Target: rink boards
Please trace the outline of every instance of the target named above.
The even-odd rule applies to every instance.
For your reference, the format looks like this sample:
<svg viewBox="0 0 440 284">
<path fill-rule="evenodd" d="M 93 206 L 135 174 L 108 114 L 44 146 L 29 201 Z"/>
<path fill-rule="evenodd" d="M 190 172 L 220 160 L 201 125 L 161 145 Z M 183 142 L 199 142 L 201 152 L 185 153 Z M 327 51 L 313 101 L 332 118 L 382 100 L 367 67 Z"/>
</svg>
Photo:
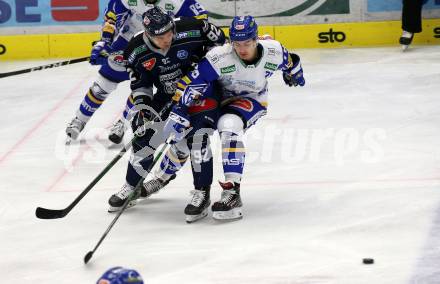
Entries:
<svg viewBox="0 0 440 284">
<path fill-rule="evenodd" d="M 258 34 L 269 34 L 281 42 L 289 49 L 298 48 L 327 48 L 377 46 L 397 45 L 401 30 L 401 21 L 384 21 L 382 22 L 344 23 L 320 24 L 275 26 L 260 26 Z M 100 33 L 59 34 L 45 34 L 0 36 L 0 60 L 50 58 L 67 58 L 87 56 L 90 52 L 92 42 L 99 39 Z M 423 32 L 415 36 L 414 44 L 440 44 L 440 19 L 424 19 L 423 24 Z"/>
</svg>

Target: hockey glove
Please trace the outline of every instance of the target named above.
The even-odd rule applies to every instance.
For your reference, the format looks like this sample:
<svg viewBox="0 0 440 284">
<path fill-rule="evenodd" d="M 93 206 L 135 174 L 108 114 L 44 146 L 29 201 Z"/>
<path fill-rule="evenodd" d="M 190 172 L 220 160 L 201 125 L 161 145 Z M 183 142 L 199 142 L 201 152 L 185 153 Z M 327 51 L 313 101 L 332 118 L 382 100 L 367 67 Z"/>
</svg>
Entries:
<svg viewBox="0 0 440 284">
<path fill-rule="evenodd" d="M 172 111 L 171 111 L 167 120 L 164 127 L 164 139 L 168 139 L 171 135 L 173 138 L 172 143 L 176 143 L 182 140 L 191 129 L 188 129 L 190 125 L 189 116 L 186 111 L 185 112 L 186 107 L 179 106 L 175 106 Z"/>
<path fill-rule="evenodd" d="M 153 123 L 154 125 L 153 121 L 155 121 L 156 116 L 153 112 L 142 110 L 137 112 L 134 116 L 131 125 L 132 123 L 132 128 L 133 132 L 137 137 L 141 137 L 143 136 L 151 130 L 154 132 L 154 129 L 152 129 Z"/>
<path fill-rule="evenodd" d="M 148 96 L 144 95 L 140 95 L 132 94 L 134 103 L 134 110 L 137 110 L 132 120 L 132 129 L 135 135 L 139 137 L 144 136 L 149 125 L 149 122 L 155 120 L 159 114 L 155 110 L 151 105 L 152 101 Z"/>
<path fill-rule="evenodd" d="M 106 61 L 111 49 L 109 45 L 104 41 L 98 41 L 93 47 L 91 53 L 90 59 L 90 63 L 93 65 L 103 65 Z"/>
<path fill-rule="evenodd" d="M 131 122 L 133 132 L 135 136 L 140 137 L 144 136 L 146 131 L 145 126 L 145 124 L 147 124 L 149 120 L 145 117 L 143 111 L 138 111 L 134 116 Z"/>
<path fill-rule="evenodd" d="M 290 72 L 283 72 L 283 79 L 284 81 L 289 87 L 294 86 L 304 86 L 305 84 L 305 80 L 303 76 L 303 70 L 300 62 L 297 62 L 297 63 L 292 69 Z"/>
</svg>

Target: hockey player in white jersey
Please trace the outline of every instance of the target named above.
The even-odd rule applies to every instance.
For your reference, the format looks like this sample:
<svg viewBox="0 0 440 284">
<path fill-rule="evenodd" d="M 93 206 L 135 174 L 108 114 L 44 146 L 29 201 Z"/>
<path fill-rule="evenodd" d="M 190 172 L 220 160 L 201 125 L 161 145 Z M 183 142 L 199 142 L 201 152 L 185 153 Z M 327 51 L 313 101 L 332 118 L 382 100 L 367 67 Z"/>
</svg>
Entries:
<svg viewBox="0 0 440 284">
<path fill-rule="evenodd" d="M 160 7 L 173 17 L 178 17 L 183 16 L 203 19 L 207 19 L 207 11 L 195 0 L 110 0 L 104 16 L 104 23 L 102 29 L 101 40 L 96 43 L 91 51 L 90 62 L 93 65 L 101 65 L 97 78 L 92 85 L 83 99 L 75 116 L 66 128 L 66 133 L 69 139 L 76 140 L 83 129 L 94 113 L 102 104 L 109 94 L 115 90 L 120 82 L 127 80 L 129 77 L 125 67 L 118 63 L 122 56 L 123 51 L 132 37 L 137 33 L 144 30 L 142 19 L 142 15 L 148 10 L 156 6 Z M 110 130 L 109 139 L 115 143 L 120 143 L 123 137 L 125 128 L 124 119 L 127 118 L 129 111 L 133 106 L 133 100 L 130 96 L 127 100 L 126 107 L 122 118 L 117 121 Z"/>
<path fill-rule="evenodd" d="M 209 51 L 204 59 L 200 61 L 196 69 L 182 78 L 178 83 L 179 104 L 174 107 L 165 125 L 165 135 L 173 134 L 177 137 L 182 137 L 181 133 L 191 126 L 185 108 L 197 102 L 197 96 L 203 98 L 203 93 L 194 92 L 195 86 L 207 85 L 216 80 L 221 85 L 222 101 L 217 128 L 220 134 L 222 145 L 222 159 L 225 178 L 225 182 L 219 182 L 223 189 L 220 200 L 212 204 L 213 218 L 219 220 L 242 219 L 242 203 L 240 195 L 240 184 L 242 177 L 245 160 L 245 147 L 243 143 L 243 134 L 266 113 L 267 107 L 268 85 L 267 79 L 277 70 L 282 71 L 284 82 L 289 86 L 304 86 L 305 82 L 299 56 L 293 53 L 289 53 L 277 40 L 257 40 L 257 24 L 252 16 L 234 17 L 230 29 L 230 37 L 231 43 L 220 47 L 216 47 Z M 199 202 L 203 204 L 210 204 L 207 202 Z"/>
</svg>

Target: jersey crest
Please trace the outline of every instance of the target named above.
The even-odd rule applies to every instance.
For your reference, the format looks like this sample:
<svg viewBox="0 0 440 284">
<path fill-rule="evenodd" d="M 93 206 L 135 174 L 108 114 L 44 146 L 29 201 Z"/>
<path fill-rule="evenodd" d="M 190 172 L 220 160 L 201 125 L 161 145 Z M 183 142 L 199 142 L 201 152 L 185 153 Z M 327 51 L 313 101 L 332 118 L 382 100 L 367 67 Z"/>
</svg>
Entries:
<svg viewBox="0 0 440 284">
<path fill-rule="evenodd" d="M 156 58 L 152 58 L 148 60 L 144 62 L 143 61 L 143 66 L 146 70 L 151 71 L 154 67 L 156 63 Z"/>
</svg>

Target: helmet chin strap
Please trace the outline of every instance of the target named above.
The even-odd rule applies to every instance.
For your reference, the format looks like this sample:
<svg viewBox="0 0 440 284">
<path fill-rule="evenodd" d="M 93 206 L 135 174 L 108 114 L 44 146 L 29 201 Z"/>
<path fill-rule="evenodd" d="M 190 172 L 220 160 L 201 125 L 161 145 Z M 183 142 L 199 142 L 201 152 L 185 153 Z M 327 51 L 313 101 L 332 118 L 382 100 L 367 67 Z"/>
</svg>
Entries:
<svg viewBox="0 0 440 284">
<path fill-rule="evenodd" d="M 160 48 L 156 43 L 154 39 L 154 36 L 153 36 L 149 33 L 146 31 L 144 32 L 146 36 L 152 45 L 156 48 L 160 49 Z"/>
</svg>

